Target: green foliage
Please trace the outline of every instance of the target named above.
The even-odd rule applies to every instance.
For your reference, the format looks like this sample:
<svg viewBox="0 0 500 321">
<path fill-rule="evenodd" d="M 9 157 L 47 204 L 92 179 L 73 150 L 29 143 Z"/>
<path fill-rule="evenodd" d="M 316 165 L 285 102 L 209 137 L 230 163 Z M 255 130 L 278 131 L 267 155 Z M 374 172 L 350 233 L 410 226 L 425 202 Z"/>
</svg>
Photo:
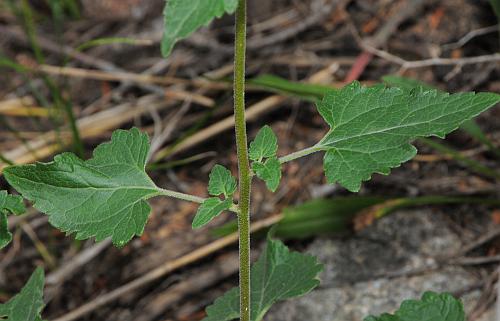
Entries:
<svg viewBox="0 0 500 321">
<path fill-rule="evenodd" d="M 254 161 L 262 161 L 262 159 L 271 157 L 276 156 L 278 148 L 277 138 L 270 126 L 266 125 L 260 129 L 255 138 L 250 144 L 249 151 L 249 158 Z"/>
<path fill-rule="evenodd" d="M 447 293 L 439 294 L 432 292 L 427 292 L 422 296 L 421 300 L 407 300 L 402 303 L 399 309 L 393 314 L 382 314 L 380 317 L 370 316 L 364 319 L 364 321 L 465 321 L 465 313 L 461 301 L 456 299 L 450 294 Z"/>
<path fill-rule="evenodd" d="M 209 176 L 209 181 L 208 190 L 209 194 L 216 197 L 206 199 L 200 206 L 192 223 L 192 227 L 196 229 L 202 227 L 210 222 L 214 218 L 226 210 L 228 210 L 232 207 L 233 203 L 232 197 L 237 187 L 236 179 L 232 176 L 231 172 L 223 166 L 217 164 L 213 168 Z M 224 201 L 219 198 L 220 194 L 224 196 Z"/>
<path fill-rule="evenodd" d="M 5 304 L 0 304 L 0 320 L 5 318 L 9 321 L 42 321 L 41 314 L 44 307 L 43 295 L 44 281 L 44 272 L 42 268 L 37 268 L 19 294 L 14 297 Z"/>
<path fill-rule="evenodd" d="M 232 199 L 228 199 L 222 200 L 217 197 L 207 199 L 202 203 L 198 209 L 194 219 L 193 218 L 192 227 L 195 229 L 200 228 L 207 224 L 214 218 L 220 214 L 224 211 L 230 209 L 232 205 Z"/>
<path fill-rule="evenodd" d="M 281 242 L 276 240 L 268 239 L 266 248 L 256 263 L 252 266 L 251 273 L 251 321 L 260 321 L 273 304 L 279 301 L 295 297 L 301 296 L 309 292 L 319 284 L 318 275 L 322 270 L 323 266 L 317 262 L 315 257 L 295 252 L 290 252 L 288 248 Z M 227 321 L 239 318 L 239 292 L 238 288 L 233 288 L 207 308 L 207 316 L 203 321 Z"/>
<path fill-rule="evenodd" d="M 214 196 L 218 196 L 222 194 L 227 198 L 232 196 L 236 190 L 237 186 L 236 179 L 232 175 L 230 171 L 223 166 L 217 164 L 213 168 L 209 176 L 209 180 L 208 191 L 210 195 Z"/>
<path fill-rule="evenodd" d="M 176 42 L 183 38 L 187 37 L 199 28 L 210 23 L 214 18 L 218 18 L 227 13 L 233 13 L 236 9 L 238 4 L 238 0 L 192 0 L 188 1 L 182 0 L 168 0 L 164 10 L 164 33 L 161 45 L 162 49 L 162 53 L 164 57 L 169 56 Z"/>
<path fill-rule="evenodd" d="M 396 88 L 386 88 L 382 86 L 363 87 L 357 81 L 339 90 L 328 93 L 317 108 L 331 129 L 316 146 L 325 150 L 324 165 L 328 183 L 338 182 L 349 190 L 355 192 L 359 191 L 361 182 L 369 179 L 374 172 L 388 174 L 391 168 L 396 167 L 414 157 L 417 151 L 410 142 L 418 137 L 431 136 L 443 137 L 464 122 L 493 106 L 500 101 L 500 95 L 491 93 L 469 93 L 449 94 L 436 91 L 424 91 L 420 89 L 409 91 Z"/>
<path fill-rule="evenodd" d="M 27 199 L 34 202 L 34 207 L 49 215 L 51 224 L 68 233 L 76 232 L 77 239 L 84 239 L 94 236 L 98 241 L 111 236 L 114 245 L 123 246 L 135 235 L 142 235 L 151 208 L 145 200 L 160 194 L 159 190 L 144 171 L 149 148 L 148 136 L 135 128 L 128 131 L 118 130 L 113 133 L 111 142 L 99 145 L 94 151 L 92 159 L 84 161 L 71 153 L 64 153 L 55 157 L 53 162 L 28 165 L 12 166 L 5 169 L 5 176 L 9 183 L 13 186 Z"/>
<path fill-rule="evenodd" d="M 276 136 L 270 127 L 267 125 L 260 129 L 254 140 L 250 143 L 249 154 L 249 158 L 254 161 L 251 166 L 253 171 L 260 179 L 264 180 L 268 189 L 274 192 L 278 188 L 281 178 L 281 164 L 277 157 L 278 144 Z"/>
<path fill-rule="evenodd" d="M 4 248 L 4 247 L 10 243 L 12 239 L 12 235 L 8 229 L 8 223 L 7 216 L 9 213 L 17 215 L 23 214 L 25 211 L 25 207 L 21 196 L 8 195 L 7 191 L 0 191 L 0 249 Z"/>
</svg>

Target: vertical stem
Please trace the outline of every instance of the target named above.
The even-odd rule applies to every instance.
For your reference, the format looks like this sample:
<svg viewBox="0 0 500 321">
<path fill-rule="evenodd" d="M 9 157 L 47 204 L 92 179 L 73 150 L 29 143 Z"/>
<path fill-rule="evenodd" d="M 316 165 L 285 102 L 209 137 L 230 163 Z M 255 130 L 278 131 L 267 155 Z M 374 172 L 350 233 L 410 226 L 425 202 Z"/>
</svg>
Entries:
<svg viewBox="0 0 500 321">
<path fill-rule="evenodd" d="M 239 176 L 239 194 L 240 192 L 239 205 L 240 211 L 238 215 L 239 241 L 239 249 L 240 271 L 239 275 L 240 283 L 240 321 L 250 321 L 250 215 L 249 211 L 250 207 L 251 179 L 247 143 L 245 111 L 245 66 L 246 44 L 246 0 L 239 0 L 238 8 L 236 12 L 235 29 L 235 49 L 234 72 L 234 103 L 235 133 L 237 149 Z"/>
</svg>

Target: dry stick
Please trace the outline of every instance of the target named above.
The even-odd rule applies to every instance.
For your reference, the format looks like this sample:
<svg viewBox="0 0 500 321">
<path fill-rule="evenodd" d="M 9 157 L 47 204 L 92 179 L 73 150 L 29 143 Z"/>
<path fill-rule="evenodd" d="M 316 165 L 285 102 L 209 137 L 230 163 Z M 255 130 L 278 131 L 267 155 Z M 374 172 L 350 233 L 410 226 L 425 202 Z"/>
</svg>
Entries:
<svg viewBox="0 0 500 321">
<path fill-rule="evenodd" d="M 500 227 L 497 227 L 488 232 L 475 241 L 466 246 L 457 253 L 452 256 L 455 257 L 459 257 L 464 255 L 470 251 L 486 243 L 499 236 L 500 236 Z"/>
<path fill-rule="evenodd" d="M 487 55 L 473 57 L 459 58 L 433 58 L 415 61 L 407 61 L 402 58 L 385 51 L 376 48 L 366 44 L 363 44 L 364 48 L 368 51 L 379 57 L 396 64 L 400 65 L 403 70 L 426 67 L 440 65 L 460 65 L 475 64 L 496 62 L 500 62 L 500 54 L 498 53 Z"/>
<path fill-rule="evenodd" d="M 102 306 L 114 301 L 122 296 L 138 289 L 154 281 L 159 279 L 180 268 L 193 263 L 226 247 L 238 241 L 238 233 L 232 233 L 232 234 L 212 242 L 193 251 L 177 259 L 165 263 L 151 271 L 132 281 L 108 293 L 102 295 L 85 304 L 65 315 L 53 320 L 54 321 L 70 321 L 75 320 L 89 313 Z M 251 231 L 253 233 L 271 226 L 280 221 L 284 217 L 281 215 L 276 215 L 253 223 Z"/>
<path fill-rule="evenodd" d="M 462 265 L 478 265 L 495 263 L 500 262 L 500 255 L 496 255 L 492 256 L 474 257 L 465 257 L 450 261 L 451 264 Z"/>
</svg>

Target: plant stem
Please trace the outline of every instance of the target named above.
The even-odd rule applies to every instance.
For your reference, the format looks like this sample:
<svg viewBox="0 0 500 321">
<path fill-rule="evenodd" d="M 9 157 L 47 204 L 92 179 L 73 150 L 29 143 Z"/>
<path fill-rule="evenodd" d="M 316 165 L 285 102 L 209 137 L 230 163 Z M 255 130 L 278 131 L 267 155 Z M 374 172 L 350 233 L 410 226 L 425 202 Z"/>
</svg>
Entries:
<svg viewBox="0 0 500 321">
<path fill-rule="evenodd" d="M 187 201 L 202 204 L 205 200 L 205 198 L 183 193 L 165 189 L 158 188 L 158 195 L 161 195 L 178 199 Z"/>
<path fill-rule="evenodd" d="M 251 180 L 247 141 L 245 111 L 245 71 L 246 49 L 246 22 L 247 16 L 246 0 L 240 0 L 235 15 L 235 49 L 234 72 L 234 102 L 235 134 L 238 160 L 239 180 L 239 209 L 238 218 L 239 240 L 239 258 L 240 270 L 239 274 L 240 302 L 240 321 L 250 321 L 250 212 Z"/>
<path fill-rule="evenodd" d="M 297 151 L 279 158 L 279 160 L 281 164 L 292 161 L 299 158 L 309 155 L 316 152 L 324 150 L 322 147 L 315 145 L 316 146 L 309 147 L 302 150 Z"/>
</svg>

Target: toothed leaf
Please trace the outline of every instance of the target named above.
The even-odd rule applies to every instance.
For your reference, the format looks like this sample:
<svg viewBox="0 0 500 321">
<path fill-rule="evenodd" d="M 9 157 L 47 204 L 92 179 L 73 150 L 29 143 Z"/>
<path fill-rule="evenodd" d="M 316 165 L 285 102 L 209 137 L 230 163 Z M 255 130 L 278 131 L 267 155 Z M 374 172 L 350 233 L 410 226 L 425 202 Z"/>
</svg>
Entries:
<svg viewBox="0 0 500 321">
<path fill-rule="evenodd" d="M 276 157 L 272 157 L 267 159 L 264 163 L 258 162 L 252 163 L 252 168 L 256 175 L 256 176 L 265 181 L 267 187 L 270 191 L 275 192 L 279 185 L 281 178 L 281 164 Z"/>
<path fill-rule="evenodd" d="M 364 321 L 465 321 L 465 313 L 461 301 L 456 299 L 450 294 L 446 293 L 440 294 L 432 292 L 427 292 L 422 296 L 421 300 L 407 300 L 402 303 L 399 309 L 393 314 L 384 314 L 378 317 L 370 316 L 364 319 Z"/>
<path fill-rule="evenodd" d="M 278 149 L 277 138 L 270 126 L 266 125 L 260 129 L 254 140 L 250 143 L 249 152 L 249 159 L 256 161 L 260 161 L 264 158 L 268 158 L 276 156 L 277 150 Z"/>
<path fill-rule="evenodd" d="M 282 242 L 275 240 L 268 239 L 266 248 L 256 263 L 252 266 L 251 273 L 251 321 L 261 321 L 266 313 L 274 303 L 283 300 L 304 295 L 309 292 L 319 284 L 318 275 L 321 271 L 323 266 L 317 262 L 316 258 L 312 256 L 290 251 Z M 234 320 L 239 318 L 239 288 L 233 288 L 206 309 L 207 317 L 202 321 L 227 321 Z"/>
<path fill-rule="evenodd" d="M 168 0 L 164 10 L 164 32 L 163 39 L 161 44 L 163 57 L 166 57 L 170 54 L 176 42 L 187 37 L 199 28 L 210 23 L 214 18 L 219 18 L 226 13 L 232 13 L 236 10 L 239 0 Z"/>
<path fill-rule="evenodd" d="M 359 190 L 362 182 L 370 179 L 373 173 L 389 174 L 390 170 L 415 156 L 417 152 L 411 141 L 418 137 L 432 136 L 443 137 L 466 121 L 476 116 L 500 101 L 500 95 L 492 93 L 460 93 L 451 95 L 433 90 L 427 91 L 420 89 L 410 91 L 380 86 L 370 87 L 362 87 L 359 83 L 355 82 L 340 90 L 327 93 L 318 107 L 320 113 L 331 128 L 318 145 L 325 150 L 324 165 L 328 183 L 338 182 L 349 190 L 355 192 Z"/>
<path fill-rule="evenodd" d="M 222 200 L 217 197 L 209 198 L 204 201 L 199 207 L 194 219 L 193 218 L 192 227 L 195 229 L 200 228 L 207 224 L 214 218 L 220 214 L 224 211 L 230 209 L 232 205 L 232 200 L 230 199 Z"/>
<path fill-rule="evenodd" d="M 44 272 L 42 268 L 37 268 L 30 278 L 29 280 L 19 293 L 5 304 L 0 304 L 0 319 L 10 321 L 40 321 L 42 320 L 40 315 L 44 307 L 43 295 L 44 281 Z"/>
<path fill-rule="evenodd" d="M 49 216 L 49 222 L 58 229 L 68 233 L 76 233 L 76 239 L 86 239 L 94 236 L 99 241 L 111 236 L 114 245 L 123 246 L 135 235 L 142 234 L 151 209 L 146 200 L 158 194 L 158 189 L 145 172 L 145 166 L 149 148 L 148 136 L 134 128 L 128 131 L 122 130 L 115 131 L 110 142 L 99 145 L 94 151 L 92 159 L 84 161 L 71 153 L 64 153 L 56 156 L 53 162 L 7 167 L 4 172 L 6 179 L 14 187 L 27 199 L 34 202 L 34 207 Z"/>
<path fill-rule="evenodd" d="M 22 197 L 8 194 L 7 191 L 0 191 L 0 249 L 4 248 L 4 247 L 10 243 L 12 239 L 12 235 L 8 229 L 8 224 L 7 215 L 12 214 L 19 215 L 25 213 L 25 208 Z"/>
<path fill-rule="evenodd" d="M 236 191 L 237 185 L 236 179 L 232 176 L 231 172 L 223 166 L 217 164 L 213 168 L 209 176 L 209 180 L 208 191 L 210 195 L 214 196 L 218 196 L 222 194 L 226 197 L 231 197 L 234 193 Z"/>
</svg>

